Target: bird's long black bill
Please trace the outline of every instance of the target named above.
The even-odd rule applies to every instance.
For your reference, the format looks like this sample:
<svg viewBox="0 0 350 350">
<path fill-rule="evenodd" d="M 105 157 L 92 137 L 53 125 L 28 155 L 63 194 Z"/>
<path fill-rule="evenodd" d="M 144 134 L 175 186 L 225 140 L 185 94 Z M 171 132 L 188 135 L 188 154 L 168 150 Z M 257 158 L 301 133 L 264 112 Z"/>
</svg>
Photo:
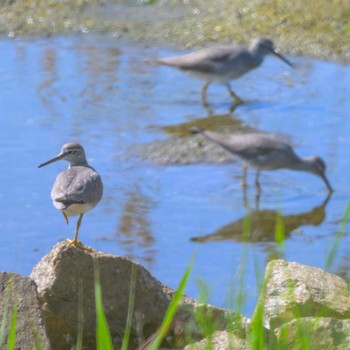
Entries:
<svg viewBox="0 0 350 350">
<path fill-rule="evenodd" d="M 287 59 L 282 55 L 276 51 L 272 51 L 273 55 L 274 55 L 280 59 L 292 68 L 294 68 L 294 65 Z"/>
<path fill-rule="evenodd" d="M 333 193 L 334 190 L 333 189 L 331 185 L 330 184 L 330 183 L 324 174 L 321 174 L 321 177 L 326 185 L 328 189 L 329 193 Z"/>
<path fill-rule="evenodd" d="M 38 168 L 40 168 L 47 165 L 59 160 L 63 158 L 64 155 L 63 154 L 59 154 L 59 155 L 51 159 L 50 160 L 39 165 Z"/>
</svg>

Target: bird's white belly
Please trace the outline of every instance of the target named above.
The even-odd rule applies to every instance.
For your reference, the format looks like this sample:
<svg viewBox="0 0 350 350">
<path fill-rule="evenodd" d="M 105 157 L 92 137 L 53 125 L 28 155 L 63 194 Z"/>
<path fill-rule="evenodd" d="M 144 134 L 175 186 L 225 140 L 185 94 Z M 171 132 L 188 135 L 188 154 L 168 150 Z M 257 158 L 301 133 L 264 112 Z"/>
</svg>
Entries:
<svg viewBox="0 0 350 350">
<path fill-rule="evenodd" d="M 54 202 L 54 206 L 59 210 L 63 212 L 68 216 L 77 216 L 81 214 L 83 214 L 89 211 L 94 208 L 97 204 L 98 203 L 91 203 L 77 204 L 73 204 L 64 209 L 62 206 L 62 204 L 57 202 Z"/>
</svg>

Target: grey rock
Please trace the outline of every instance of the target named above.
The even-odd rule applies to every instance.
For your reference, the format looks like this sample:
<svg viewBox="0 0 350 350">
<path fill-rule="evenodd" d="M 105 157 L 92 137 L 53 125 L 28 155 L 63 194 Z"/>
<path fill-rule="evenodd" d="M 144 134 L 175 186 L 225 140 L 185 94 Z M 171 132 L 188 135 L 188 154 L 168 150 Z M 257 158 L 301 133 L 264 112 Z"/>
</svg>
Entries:
<svg viewBox="0 0 350 350">
<path fill-rule="evenodd" d="M 264 289 L 260 296 L 256 310 L 263 309 L 266 324 L 269 324 L 270 328 L 274 329 L 295 318 L 302 317 L 332 317 L 338 319 L 350 318 L 350 295 L 345 281 L 341 278 L 337 276 L 326 272 L 321 269 L 283 260 L 273 260 L 267 265 L 264 284 Z"/>
<path fill-rule="evenodd" d="M 84 349 L 96 349 L 96 324 L 94 278 L 94 262 L 99 269 L 104 308 L 114 345 L 120 347 L 124 334 L 129 304 L 131 272 L 133 266 L 136 270 L 136 278 L 135 299 L 131 331 L 131 341 L 129 349 L 134 349 L 140 344 L 147 344 L 155 335 L 163 320 L 174 291 L 157 280 L 142 266 L 124 257 L 115 256 L 96 251 L 90 252 L 80 250 L 65 242 L 60 242 L 34 268 L 30 276 L 37 283 L 39 296 L 52 349 L 73 349 L 76 343 L 79 323 L 78 316 L 79 303 L 83 307 L 83 341 Z M 209 305 L 195 303 L 193 299 L 183 296 L 169 332 L 169 336 L 163 346 L 182 348 L 190 341 L 201 340 L 206 334 L 219 330 L 225 330 L 229 323 L 235 334 L 245 338 L 248 320 L 239 314 Z"/>
<path fill-rule="evenodd" d="M 23 276 L 13 273 L 0 273 L 0 321 L 6 321 L 6 325 L 4 339 L 4 343 L 0 345 L 0 349 L 6 349 L 11 320 L 15 305 L 17 308 L 16 333 L 16 342 L 15 349 L 28 350 L 36 349 L 39 342 L 44 350 L 48 350 L 50 347 L 44 323 L 44 317 L 40 307 L 36 286 L 35 282 L 28 277 Z"/>
<path fill-rule="evenodd" d="M 250 320 L 239 313 L 220 308 L 207 304 L 192 303 L 190 304 L 184 304 L 179 307 L 176 317 L 174 318 L 171 335 L 174 337 L 173 343 L 178 348 L 184 347 L 186 345 L 195 341 L 200 341 L 212 334 L 216 331 L 224 331 L 229 328 L 231 333 L 240 338 L 245 338 L 247 334 L 247 330 L 250 324 Z"/>
<path fill-rule="evenodd" d="M 242 339 L 235 335 L 226 331 L 217 331 L 209 338 L 204 339 L 196 343 L 186 346 L 183 350 L 203 350 L 207 349 L 216 350 L 244 350 L 242 349 L 248 350 L 252 349 L 246 340 Z"/>
<path fill-rule="evenodd" d="M 317 350 L 321 349 L 334 350 L 345 350 L 350 349 L 350 320 L 339 320 L 331 318 L 318 318 L 309 317 L 305 318 L 294 319 L 275 330 L 279 344 L 283 349 L 295 350 L 303 348 L 303 342 L 306 343 L 309 350 Z"/>
<path fill-rule="evenodd" d="M 65 242 L 59 242 L 34 268 L 30 276 L 37 283 L 39 296 L 45 316 L 47 329 L 53 350 L 71 349 L 76 344 L 78 321 L 78 305 L 82 302 L 83 316 L 83 341 L 84 349 L 96 349 L 96 341 L 95 337 L 96 327 L 95 301 L 94 288 L 94 260 L 97 264 L 99 269 L 104 309 L 114 344 L 119 346 L 125 329 L 130 291 L 131 271 L 133 265 L 136 269 L 136 277 L 135 300 L 131 333 L 133 342 L 137 342 L 155 332 L 161 323 L 173 293 L 171 289 L 163 285 L 150 274 L 146 269 L 126 258 L 95 251 L 91 253 L 77 249 Z"/>
</svg>

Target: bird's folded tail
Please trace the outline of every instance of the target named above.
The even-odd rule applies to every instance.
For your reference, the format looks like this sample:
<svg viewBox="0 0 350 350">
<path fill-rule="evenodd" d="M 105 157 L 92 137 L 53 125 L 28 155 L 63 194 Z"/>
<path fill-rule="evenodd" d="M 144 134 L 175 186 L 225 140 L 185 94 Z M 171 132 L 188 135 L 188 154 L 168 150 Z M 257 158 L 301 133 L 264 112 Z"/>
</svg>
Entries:
<svg viewBox="0 0 350 350">
<path fill-rule="evenodd" d="M 63 197 L 58 197 L 54 199 L 56 202 L 61 203 L 67 206 L 74 204 L 84 204 L 85 202 L 81 200 L 75 200 L 66 196 L 61 196 Z"/>
</svg>

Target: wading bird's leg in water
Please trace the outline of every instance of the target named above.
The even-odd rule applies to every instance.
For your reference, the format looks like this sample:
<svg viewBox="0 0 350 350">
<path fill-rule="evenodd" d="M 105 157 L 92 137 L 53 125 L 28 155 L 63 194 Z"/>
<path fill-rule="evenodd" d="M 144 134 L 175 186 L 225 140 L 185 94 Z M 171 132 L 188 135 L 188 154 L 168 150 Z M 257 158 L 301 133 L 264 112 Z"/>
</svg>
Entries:
<svg viewBox="0 0 350 350">
<path fill-rule="evenodd" d="M 229 83 L 227 83 L 226 86 L 230 95 L 234 100 L 236 106 L 237 105 L 242 104 L 244 101 L 236 94 L 235 93 L 232 89 Z"/>
<path fill-rule="evenodd" d="M 248 165 L 244 163 L 242 167 L 243 172 L 242 174 L 242 178 L 241 187 L 246 188 L 247 186 L 247 179 Z"/>
<path fill-rule="evenodd" d="M 207 91 L 208 87 L 210 84 L 210 82 L 205 82 L 202 87 L 201 94 L 201 98 L 203 106 L 208 107 L 209 105 L 207 99 Z"/>
<path fill-rule="evenodd" d="M 259 203 L 261 194 L 261 188 L 259 180 L 260 172 L 261 171 L 257 171 L 256 174 L 255 180 L 256 192 L 256 208 L 258 211 L 259 207 Z"/>
</svg>

